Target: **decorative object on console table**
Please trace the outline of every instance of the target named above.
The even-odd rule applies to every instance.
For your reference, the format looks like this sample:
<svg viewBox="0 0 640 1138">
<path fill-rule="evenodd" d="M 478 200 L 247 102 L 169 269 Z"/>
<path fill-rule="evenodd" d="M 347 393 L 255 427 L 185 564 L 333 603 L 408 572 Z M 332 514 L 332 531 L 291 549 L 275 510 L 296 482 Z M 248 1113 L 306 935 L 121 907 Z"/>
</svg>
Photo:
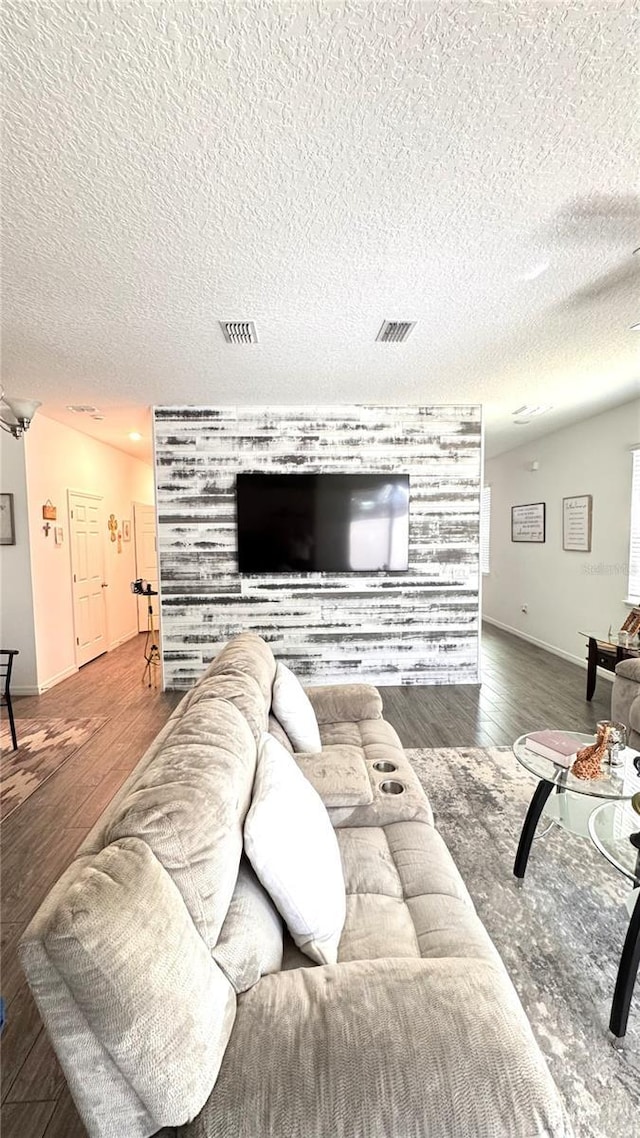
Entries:
<svg viewBox="0 0 640 1138">
<path fill-rule="evenodd" d="M 511 542 L 544 543 L 546 538 L 546 506 L 544 502 L 535 503 L 513 506 L 511 508 Z"/>
<path fill-rule="evenodd" d="M 594 780 L 599 778 L 602 772 L 601 764 L 607 751 L 608 742 L 611 732 L 611 724 L 607 723 L 599 733 L 595 743 L 580 750 L 572 767 L 572 772 L 576 778 L 587 780 Z"/>
<path fill-rule="evenodd" d="M 608 761 L 610 765 L 617 766 L 622 764 L 620 753 L 627 746 L 627 731 L 624 724 L 613 721 L 599 721 L 596 726 L 596 730 L 599 737 L 607 728 L 609 732 L 607 745 Z"/>
<path fill-rule="evenodd" d="M 578 752 L 579 745 L 575 739 L 565 733 L 558 731 L 545 730 L 528 734 L 526 740 L 526 746 L 533 752 L 551 760 L 558 765 L 567 768 L 571 766 Z"/>
<path fill-rule="evenodd" d="M 563 498 L 563 551 L 591 552 L 592 524 L 592 495 L 583 495 Z"/>
<path fill-rule="evenodd" d="M 602 637 L 596 637 L 589 633 L 580 632 L 580 634 L 588 639 L 587 674 L 587 683 L 586 698 L 589 702 L 594 695 L 597 676 L 597 667 L 601 667 L 613 674 L 618 663 L 623 660 L 640 656 L 640 647 L 625 647 L 614 642 L 611 638 L 611 632 Z"/>
</svg>

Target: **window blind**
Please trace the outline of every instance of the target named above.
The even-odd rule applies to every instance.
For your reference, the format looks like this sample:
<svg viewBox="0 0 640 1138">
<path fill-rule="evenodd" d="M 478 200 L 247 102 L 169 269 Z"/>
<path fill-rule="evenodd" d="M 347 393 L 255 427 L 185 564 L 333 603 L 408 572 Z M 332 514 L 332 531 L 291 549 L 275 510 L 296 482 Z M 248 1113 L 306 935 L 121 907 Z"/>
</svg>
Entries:
<svg viewBox="0 0 640 1138">
<path fill-rule="evenodd" d="M 640 446 L 632 451 L 633 460 L 632 477 L 631 504 L 630 539 L 628 594 L 628 599 L 635 603 L 640 602 Z"/>
<path fill-rule="evenodd" d="M 491 486 L 484 486 L 481 491 L 480 514 L 480 533 L 479 537 L 480 555 L 480 569 L 482 574 L 489 574 L 490 570 L 490 528 L 491 506 Z M 639 525 L 640 523 L 640 512 L 639 514 Z"/>
</svg>

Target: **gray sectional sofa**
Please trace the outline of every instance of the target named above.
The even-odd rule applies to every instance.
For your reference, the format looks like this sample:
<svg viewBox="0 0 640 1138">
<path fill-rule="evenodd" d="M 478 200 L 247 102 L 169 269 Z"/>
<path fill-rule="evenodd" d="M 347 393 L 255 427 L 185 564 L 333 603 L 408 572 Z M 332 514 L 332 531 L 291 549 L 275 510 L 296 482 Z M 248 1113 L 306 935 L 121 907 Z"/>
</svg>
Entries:
<svg viewBox="0 0 640 1138">
<path fill-rule="evenodd" d="M 612 694 L 612 707 L 611 716 L 614 721 L 624 723 L 628 730 L 628 745 L 640 750 L 640 658 L 630 658 L 622 661 L 616 665 Z"/>
<path fill-rule="evenodd" d="M 253 633 L 243 633 L 227 645 L 183 700 L 22 936 L 21 961 L 81 1115 L 92 1138 L 145 1138 L 157 1132 L 190 1138 L 557 1138 L 571 1134 L 565 1112 L 512 984 L 434 824 L 430 806 L 391 726 L 383 720 L 381 698 L 374 688 L 359 685 L 308 688 L 322 737 L 322 752 L 295 757 L 325 803 L 338 837 L 346 889 L 346 918 L 336 965 L 316 965 L 295 946 L 243 854 L 243 823 L 250 805 L 259 739 L 268 726 L 290 751 L 289 740 L 269 712 L 276 665 L 269 646 Z"/>
</svg>

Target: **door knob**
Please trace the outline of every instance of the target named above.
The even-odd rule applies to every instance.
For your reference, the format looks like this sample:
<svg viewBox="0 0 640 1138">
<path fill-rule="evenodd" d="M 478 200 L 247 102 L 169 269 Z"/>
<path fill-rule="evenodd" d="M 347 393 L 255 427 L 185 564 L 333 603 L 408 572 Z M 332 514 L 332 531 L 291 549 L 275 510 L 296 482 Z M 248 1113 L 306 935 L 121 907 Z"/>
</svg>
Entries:
<svg viewBox="0 0 640 1138">
<path fill-rule="evenodd" d="M 109 587 L 108 584 L 109 583 L 102 583 L 101 587 L 104 589 L 105 588 Z"/>
</svg>

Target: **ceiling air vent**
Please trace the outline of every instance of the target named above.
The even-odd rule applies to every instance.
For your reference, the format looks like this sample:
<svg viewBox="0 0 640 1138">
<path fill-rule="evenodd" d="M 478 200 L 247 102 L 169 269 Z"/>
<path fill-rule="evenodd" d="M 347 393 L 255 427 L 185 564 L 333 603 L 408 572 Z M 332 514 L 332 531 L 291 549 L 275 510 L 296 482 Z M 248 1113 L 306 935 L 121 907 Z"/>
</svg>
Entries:
<svg viewBox="0 0 640 1138">
<path fill-rule="evenodd" d="M 396 343 L 403 342 L 407 339 L 416 322 L 402 321 L 384 321 L 378 334 L 376 340 L 380 342 L 392 342 Z"/>
<path fill-rule="evenodd" d="M 76 414 L 83 414 L 81 413 L 93 414 L 98 412 L 98 408 L 92 405 L 86 405 L 79 404 L 75 405 L 68 405 L 67 408 L 70 411 Z"/>
<path fill-rule="evenodd" d="M 253 321 L 219 321 L 226 341 L 232 344 L 254 344 L 258 342 L 257 332 Z"/>
</svg>

